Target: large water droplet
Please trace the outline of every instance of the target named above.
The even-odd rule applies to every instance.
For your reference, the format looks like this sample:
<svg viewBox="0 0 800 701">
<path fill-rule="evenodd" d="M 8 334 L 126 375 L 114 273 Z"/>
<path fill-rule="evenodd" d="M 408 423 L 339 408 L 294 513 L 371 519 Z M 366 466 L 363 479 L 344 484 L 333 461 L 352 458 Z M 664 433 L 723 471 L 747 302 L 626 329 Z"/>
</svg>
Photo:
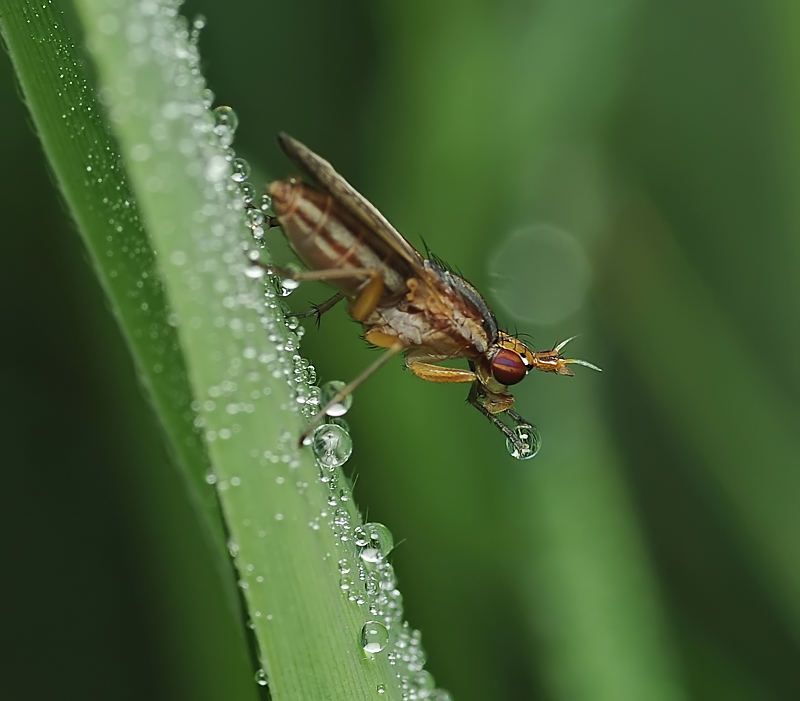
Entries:
<svg viewBox="0 0 800 701">
<path fill-rule="evenodd" d="M 371 655 L 379 653 L 388 645 L 389 635 L 387 628 L 381 623 L 377 621 L 369 621 L 362 626 L 361 635 L 361 645 L 365 652 Z"/>
<path fill-rule="evenodd" d="M 360 552 L 360 556 L 365 562 L 374 563 L 382 562 L 393 547 L 393 536 L 387 527 L 380 523 L 376 522 L 370 522 L 354 528 L 354 542 L 361 548 Z"/>
<path fill-rule="evenodd" d="M 323 424 L 314 431 L 311 438 L 311 446 L 317 460 L 322 467 L 331 468 L 339 467 L 347 461 L 352 453 L 352 440 L 349 434 L 343 427 L 336 424 Z"/>
<path fill-rule="evenodd" d="M 288 277 L 281 280 L 279 293 L 283 296 L 286 297 L 299 287 L 300 282 L 292 278 Z"/>
<path fill-rule="evenodd" d="M 520 424 L 512 430 L 523 444 L 522 451 L 509 439 L 506 439 L 506 447 L 512 457 L 521 460 L 526 460 L 534 457 L 539 451 L 541 447 L 541 437 L 538 429 L 534 426 L 524 424 Z"/>
<path fill-rule="evenodd" d="M 337 380 L 332 380 L 322 385 L 320 389 L 321 393 L 320 399 L 322 406 L 326 406 L 345 386 L 344 382 Z M 353 398 L 351 394 L 341 400 L 331 405 L 326 411 L 328 416 L 336 417 L 343 416 L 352 407 Z"/>
<path fill-rule="evenodd" d="M 231 135 L 236 131 L 239 123 L 238 116 L 230 106 L 222 105 L 215 108 L 213 111 L 215 122 L 218 128 L 229 131 Z"/>
</svg>

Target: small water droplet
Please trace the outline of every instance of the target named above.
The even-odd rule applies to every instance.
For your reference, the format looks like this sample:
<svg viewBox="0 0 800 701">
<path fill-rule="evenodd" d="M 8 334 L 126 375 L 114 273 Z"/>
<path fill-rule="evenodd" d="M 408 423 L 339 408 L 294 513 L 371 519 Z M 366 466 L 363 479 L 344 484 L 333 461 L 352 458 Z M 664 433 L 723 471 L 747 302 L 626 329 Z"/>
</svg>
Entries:
<svg viewBox="0 0 800 701">
<path fill-rule="evenodd" d="M 435 680 L 432 674 L 424 670 L 420 670 L 416 675 L 414 679 L 414 683 L 419 698 L 429 698 L 430 693 L 434 691 L 436 687 Z"/>
<path fill-rule="evenodd" d="M 389 638 L 389 634 L 387 628 L 381 623 L 377 621 L 369 621 L 362 626 L 361 635 L 361 645 L 364 651 L 371 655 L 379 653 L 386 648 Z"/>
<path fill-rule="evenodd" d="M 345 383 L 337 379 L 324 383 L 320 389 L 320 401 L 322 406 L 326 406 L 337 394 L 341 390 L 345 387 Z M 353 399 L 352 394 L 328 407 L 326 411 L 328 416 L 337 417 L 344 416 L 352 405 Z"/>
<path fill-rule="evenodd" d="M 251 204 L 254 202 L 256 194 L 256 189 L 254 185 L 248 182 L 245 182 L 240 184 L 240 191 L 244 201 L 247 204 Z M 259 211 L 254 209 L 248 209 L 248 211 Z"/>
<path fill-rule="evenodd" d="M 352 453 L 352 440 L 347 430 L 336 424 L 323 424 L 314 431 L 311 437 L 311 446 L 317 460 L 321 466 L 328 468 L 339 467 L 345 463 Z"/>
<path fill-rule="evenodd" d="M 250 173 L 250 165 L 242 158 L 237 157 L 232 160 L 232 178 L 235 182 L 240 183 L 246 181 Z"/>
<path fill-rule="evenodd" d="M 250 265 L 245 268 L 245 274 L 247 278 L 254 279 L 260 279 L 264 277 L 266 273 L 266 269 L 259 265 Z"/>
<path fill-rule="evenodd" d="M 256 673 L 255 678 L 257 685 L 262 686 L 266 686 L 268 682 L 266 673 L 263 669 L 259 669 Z"/>
<path fill-rule="evenodd" d="M 523 450 L 518 449 L 510 439 L 506 439 L 506 447 L 512 457 L 521 460 L 526 460 L 535 457 L 541 447 L 541 436 L 537 428 L 534 426 L 522 424 L 515 427 L 513 431 L 523 444 Z"/>
<path fill-rule="evenodd" d="M 382 683 L 377 685 L 376 689 L 378 694 L 381 695 L 385 694 L 387 689 L 385 684 Z"/>
<path fill-rule="evenodd" d="M 246 214 L 248 225 L 252 228 L 261 227 L 264 223 L 265 217 L 264 213 L 259 210 L 255 209 L 247 209 Z"/>
</svg>

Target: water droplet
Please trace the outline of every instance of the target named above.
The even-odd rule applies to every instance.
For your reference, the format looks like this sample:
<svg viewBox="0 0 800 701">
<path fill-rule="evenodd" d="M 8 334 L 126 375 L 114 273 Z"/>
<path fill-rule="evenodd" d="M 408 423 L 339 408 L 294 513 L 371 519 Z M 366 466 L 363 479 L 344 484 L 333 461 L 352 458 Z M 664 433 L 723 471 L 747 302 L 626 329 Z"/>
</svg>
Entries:
<svg viewBox="0 0 800 701">
<path fill-rule="evenodd" d="M 322 406 L 326 406 L 336 395 L 339 391 L 345 387 L 345 383 L 338 380 L 332 380 L 322 385 L 320 389 L 320 401 Z M 326 411 L 328 416 L 337 417 L 344 416 L 352 405 L 353 399 L 352 394 L 328 407 Z"/>
<path fill-rule="evenodd" d="M 246 181 L 250 173 L 250 165 L 242 158 L 233 158 L 232 165 L 232 178 L 235 182 L 240 183 Z"/>
<path fill-rule="evenodd" d="M 230 106 L 222 105 L 217 107 L 213 111 L 214 118 L 217 126 L 228 130 L 231 134 L 235 132 L 239 123 L 238 116 Z"/>
<path fill-rule="evenodd" d="M 264 213 L 256 209 L 247 209 L 246 216 L 248 224 L 252 228 L 260 227 L 264 224 L 265 218 Z"/>
<path fill-rule="evenodd" d="M 285 297 L 289 296 L 292 292 L 298 288 L 300 283 L 293 278 L 289 277 L 282 279 L 280 284 L 281 288 L 279 291 L 281 295 Z"/>
<path fill-rule="evenodd" d="M 414 679 L 414 684 L 419 698 L 428 698 L 431 692 L 435 690 L 436 687 L 435 680 L 432 674 L 424 670 L 418 672 Z"/>
<path fill-rule="evenodd" d="M 187 261 L 188 257 L 186 253 L 180 250 L 174 250 L 170 255 L 170 261 L 173 265 L 180 266 L 184 265 Z"/>
<path fill-rule="evenodd" d="M 340 526 L 344 528 L 349 528 L 350 524 L 350 514 L 346 508 L 340 507 L 335 510 L 333 519 L 334 525 Z"/>
<path fill-rule="evenodd" d="M 382 683 L 377 685 L 376 689 L 378 694 L 381 695 L 385 694 L 387 689 L 385 684 Z"/>
<path fill-rule="evenodd" d="M 263 669 L 259 669 L 255 675 L 255 680 L 258 686 L 266 686 L 268 682 L 266 673 Z"/>
<path fill-rule="evenodd" d="M 250 265 L 245 268 L 245 273 L 246 277 L 253 279 L 260 279 L 264 277 L 266 273 L 266 269 L 259 265 Z"/>
<path fill-rule="evenodd" d="M 323 424 L 314 431 L 311 438 L 311 446 L 317 460 L 321 466 L 329 468 L 339 467 L 347 461 L 352 452 L 352 440 L 348 432 L 338 424 Z"/>
<path fill-rule="evenodd" d="M 376 563 L 383 561 L 393 547 L 393 536 L 387 527 L 380 523 L 376 522 L 370 522 L 354 528 L 354 540 L 357 546 L 361 547 L 360 556 L 365 562 Z"/>
<path fill-rule="evenodd" d="M 371 655 L 379 653 L 388 645 L 389 635 L 387 628 L 381 623 L 377 621 L 369 621 L 362 626 L 361 635 L 361 645 L 365 652 Z"/>
<path fill-rule="evenodd" d="M 256 194 L 256 189 L 254 185 L 248 182 L 245 182 L 240 184 L 240 191 L 244 201 L 247 204 L 251 204 L 254 202 Z M 252 209 L 248 209 L 248 212 L 252 211 L 254 212 L 259 210 Z"/>
<path fill-rule="evenodd" d="M 541 437 L 537 427 L 529 425 L 522 424 L 515 427 L 513 431 L 523 444 L 523 450 L 519 450 L 510 439 L 506 439 L 506 447 L 512 457 L 521 460 L 526 460 L 534 457 L 539 451 L 541 447 Z"/>
</svg>

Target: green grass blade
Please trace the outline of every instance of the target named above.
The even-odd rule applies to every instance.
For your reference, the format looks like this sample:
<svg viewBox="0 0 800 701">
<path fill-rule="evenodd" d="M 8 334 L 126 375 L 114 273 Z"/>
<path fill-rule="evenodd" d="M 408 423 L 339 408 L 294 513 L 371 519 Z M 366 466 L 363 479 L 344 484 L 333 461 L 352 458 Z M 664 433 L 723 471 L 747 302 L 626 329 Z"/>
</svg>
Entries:
<svg viewBox="0 0 800 701">
<path fill-rule="evenodd" d="M 229 534 L 272 699 L 363 699 L 377 694 L 379 685 L 385 685 L 384 698 L 399 698 L 398 669 L 389 664 L 388 651 L 368 660 L 361 648 L 362 625 L 376 614 L 347 600 L 341 589 L 343 562 L 351 563 L 356 581 L 359 564 L 350 533 L 358 518 L 343 478 L 335 474 L 334 483 L 322 481 L 310 450 L 299 451 L 296 444 L 303 421 L 294 397 L 297 335 L 286 329 L 274 291 L 264 304 L 264 284 L 247 278 L 243 243 L 247 235 L 240 192 L 231 177 L 231 163 L 207 106 L 205 85 L 199 73 L 197 51 L 186 23 L 178 18 L 172 4 L 80 0 L 78 7 L 114 124 L 174 312 Z M 413 643 L 397 624 L 394 639 Z"/>
<path fill-rule="evenodd" d="M 174 620 L 164 622 L 165 635 L 184 649 L 167 664 L 176 664 L 175 674 L 186 684 L 186 657 L 220 660 L 221 666 L 205 665 L 202 673 L 192 672 L 187 695 L 195 682 L 194 698 L 211 697 L 223 688 L 234 698 L 248 698 L 253 692 L 248 682 L 245 692 L 236 680 L 248 666 L 237 591 L 225 544 L 224 530 L 215 496 L 205 482 L 208 460 L 190 410 L 191 394 L 182 357 L 149 244 L 121 160 L 87 76 L 87 72 L 60 10 L 51 3 L 31 3 L 22 0 L 4 3 L 0 11 L 0 25 L 26 101 L 52 167 L 137 366 L 141 380 L 161 422 L 194 513 L 195 522 L 217 582 L 197 590 L 214 591 L 222 610 L 211 610 L 203 595 L 182 596 L 176 603 L 172 590 L 165 593 Z M 172 521 L 158 515 L 161 527 L 171 529 L 162 541 L 174 544 L 178 534 Z M 175 553 L 173 568 L 193 561 Z M 167 513 L 154 498 L 151 510 L 159 514 Z"/>
<path fill-rule="evenodd" d="M 13 1 L 0 8 L 0 24 L 38 132 L 71 210 L 93 259 L 96 270 L 141 371 L 140 376 L 172 441 L 171 446 L 188 482 L 190 492 L 217 543 L 223 543 L 223 530 L 212 492 L 203 488 L 207 461 L 200 436 L 192 425 L 192 414 L 188 412 L 191 396 L 175 329 L 170 325 L 162 287 L 154 269 L 154 259 L 117 150 L 102 119 L 102 110 L 95 100 L 79 55 L 59 13 L 49 3 L 42 6 L 23 1 Z M 230 570 L 226 562 L 221 571 Z"/>
</svg>

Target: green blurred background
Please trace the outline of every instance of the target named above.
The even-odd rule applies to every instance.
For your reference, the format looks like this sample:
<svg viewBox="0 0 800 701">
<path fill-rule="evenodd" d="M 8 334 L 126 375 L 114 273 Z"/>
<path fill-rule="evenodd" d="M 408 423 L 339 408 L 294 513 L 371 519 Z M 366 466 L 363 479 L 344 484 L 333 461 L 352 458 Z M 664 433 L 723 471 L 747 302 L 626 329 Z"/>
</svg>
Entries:
<svg viewBox="0 0 800 701">
<path fill-rule="evenodd" d="M 483 291 L 505 327 L 531 335 L 538 349 L 580 332 L 569 351 L 604 367 L 602 376 L 577 367 L 576 378 L 531 377 L 516 392 L 521 413 L 540 427 L 542 453 L 527 463 L 511 460 L 497 431 L 465 403 L 465 388 L 429 385 L 391 366 L 359 390 L 351 415 L 357 503 L 402 542 L 393 555 L 409 621 L 422 631 L 431 673 L 458 699 L 800 699 L 800 557 L 800 415 L 800 323 L 800 8 L 778 0 L 582 0 L 330 3 L 191 0 L 184 11 L 209 18 L 200 42 L 208 81 L 220 104 L 232 105 L 241 119 L 235 149 L 253 165 L 255 185 L 293 171 L 274 143 L 275 132 L 285 129 L 328 159 L 418 247 L 424 241 Z M 129 359 L 38 145 L 6 57 L 0 58 L 3 248 L 4 509 L 7 637 L 17 652 L 3 698 L 200 699 L 187 683 L 200 660 L 183 658 L 176 603 L 188 591 L 213 624 L 215 610 L 201 542 Z M 307 331 L 303 347 L 322 379 L 350 379 L 373 358 L 341 308 Z M 657 653 L 661 676 L 628 685 L 639 650 Z M 297 309 L 328 294 L 321 285 L 291 297 Z"/>
</svg>

